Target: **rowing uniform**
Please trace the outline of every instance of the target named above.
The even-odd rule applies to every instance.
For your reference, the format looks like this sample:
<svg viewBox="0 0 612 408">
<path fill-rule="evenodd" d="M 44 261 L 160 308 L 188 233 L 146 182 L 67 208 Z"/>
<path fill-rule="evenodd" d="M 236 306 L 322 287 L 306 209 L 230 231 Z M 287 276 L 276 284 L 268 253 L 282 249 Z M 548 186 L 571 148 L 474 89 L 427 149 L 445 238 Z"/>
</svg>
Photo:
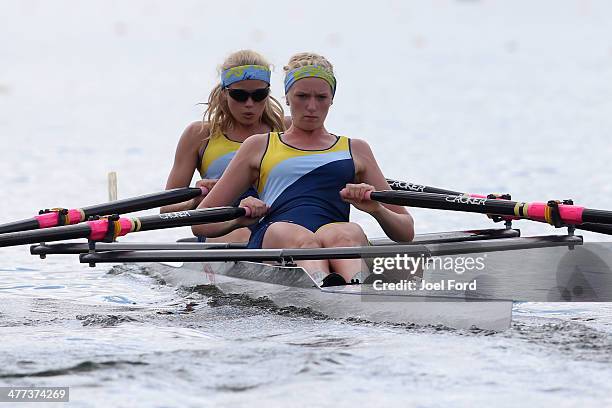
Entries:
<svg viewBox="0 0 612 408">
<path fill-rule="evenodd" d="M 220 179 L 232 159 L 242 144 L 241 142 L 234 141 L 230 139 L 224 134 L 220 132 L 209 138 L 208 142 L 204 150 L 199 152 L 199 162 L 198 169 L 202 179 Z M 243 198 L 250 196 L 257 197 L 257 192 L 252 186 L 237 199 L 233 206 L 237 206 Z M 206 236 L 198 236 L 198 242 L 206 242 Z"/>
<path fill-rule="evenodd" d="M 215 135 L 210 137 L 204 151 L 199 153 L 199 164 L 198 169 L 202 179 L 220 179 L 232 159 L 242 144 L 241 142 L 234 141 L 230 139 L 224 134 L 220 132 Z M 242 194 L 235 204 L 236 206 L 244 197 L 251 196 L 257 197 L 257 191 L 251 186 L 246 192 Z"/>
<path fill-rule="evenodd" d="M 349 183 L 353 183 L 355 178 L 355 168 L 350 147 L 350 139 L 343 136 L 336 136 L 336 141 L 330 148 L 319 150 L 302 150 L 289 145 L 282 140 L 282 133 L 272 132 L 268 136 L 268 143 L 261 161 L 257 190 L 260 199 L 269 206 L 269 212 L 252 229 L 251 237 L 248 244 L 248 248 L 261 248 L 266 230 L 273 222 L 291 222 L 302 226 L 313 232 L 330 223 L 349 221 L 350 205 L 341 199 L 339 192 Z"/>
</svg>

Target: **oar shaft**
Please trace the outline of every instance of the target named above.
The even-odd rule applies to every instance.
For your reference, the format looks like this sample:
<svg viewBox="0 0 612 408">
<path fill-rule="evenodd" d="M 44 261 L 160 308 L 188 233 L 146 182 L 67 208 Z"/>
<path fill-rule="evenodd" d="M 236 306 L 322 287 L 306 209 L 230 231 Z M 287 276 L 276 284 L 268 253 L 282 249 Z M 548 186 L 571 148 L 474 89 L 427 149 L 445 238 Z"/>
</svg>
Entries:
<svg viewBox="0 0 612 408">
<path fill-rule="evenodd" d="M 383 191 L 381 192 L 371 192 L 370 197 L 375 200 L 390 204 L 436 209 L 513 216 L 554 224 L 556 210 L 546 203 L 532 202 L 532 203 L 495 199 L 477 198 L 465 196 L 405 191 Z M 572 225 L 578 225 L 584 222 L 607 224 L 612 224 L 612 211 L 588 209 L 580 206 L 565 204 L 558 204 L 558 217 L 563 224 Z"/>
<path fill-rule="evenodd" d="M 583 223 L 576 226 L 577 229 L 593 232 L 604 234 L 612 235 L 612 225 L 603 224 L 599 223 Z"/>
<path fill-rule="evenodd" d="M 599 210 L 583 209 L 582 214 L 582 223 L 578 223 L 575 227 L 582 230 L 612 235 L 612 220 L 612 212 L 608 211 Z M 474 198 L 488 198 L 484 195 L 469 193 L 465 193 L 433 187 L 425 185 L 421 185 L 399 180 L 387 179 L 387 181 L 393 190 L 402 191 L 409 191 L 416 192 L 466 196 Z M 507 215 L 501 213 L 495 214 L 491 213 L 490 215 L 496 215 L 503 216 L 502 219 L 507 220 L 512 220 L 520 218 L 513 214 Z M 538 221 L 547 222 L 545 219 L 537 219 L 531 218 Z M 543 203 L 539 203 L 541 208 L 547 205 Z"/>
<path fill-rule="evenodd" d="M 123 236 L 133 232 L 146 231 L 187 226 L 209 223 L 223 222 L 238 218 L 247 215 L 250 210 L 240 207 L 219 207 L 196 210 L 192 210 L 169 213 L 157 214 L 148 216 L 128 218 L 121 218 L 113 223 L 117 230 L 113 233 L 115 237 Z M 95 241 L 103 240 L 108 235 L 108 230 L 111 225 L 107 219 L 86 222 L 91 226 L 91 234 L 88 238 Z"/>
<path fill-rule="evenodd" d="M 206 189 L 194 188 L 181 188 L 173 189 L 132 198 L 129 198 L 82 208 L 86 218 L 90 216 L 101 215 L 122 214 L 139 211 L 147 209 L 160 207 L 171 204 L 183 202 L 199 196 L 205 193 Z"/>
<path fill-rule="evenodd" d="M 115 238 L 133 232 L 144 231 L 227 221 L 249 215 L 249 209 L 238 207 L 221 207 L 205 209 L 185 211 L 130 218 L 120 218 L 116 220 L 111 220 L 106 218 L 74 225 L 62 226 L 30 231 L 22 231 L 0 234 L 0 247 L 30 244 L 80 238 L 86 238 L 96 241 Z M 109 231 L 112 226 L 113 230 Z"/>
<path fill-rule="evenodd" d="M 34 230 L 44 228 L 56 227 L 61 224 L 69 225 L 76 224 L 85 221 L 92 216 L 101 216 L 115 214 L 123 214 L 183 202 L 207 193 L 207 189 L 203 188 L 179 188 L 156 193 L 85 207 L 81 209 L 77 209 L 63 210 L 62 216 L 56 211 L 46 212 L 31 218 L 8 223 L 0 225 L 0 233 L 5 233 Z M 60 223 L 60 217 L 64 217 L 64 222 Z"/>
<path fill-rule="evenodd" d="M 7 223 L 0 225 L 0 233 L 7 233 L 19 231 L 23 231 L 32 230 L 40 228 L 39 222 L 35 217 L 30 219 L 26 219 Z"/>
<path fill-rule="evenodd" d="M 138 231 L 144 231 L 194 225 L 208 223 L 223 222 L 238 218 L 247 215 L 248 209 L 240 207 L 218 207 L 199 210 L 182 211 L 171 213 L 158 214 L 149 216 L 139 217 L 138 221 L 141 225 Z"/>
<path fill-rule="evenodd" d="M 612 224 L 612 211 L 592 209 L 585 208 L 582 214 L 582 219 L 584 223 L 589 223 Z"/>
<path fill-rule="evenodd" d="M 485 214 L 514 215 L 514 207 L 516 203 L 508 200 L 502 200 L 467 197 L 469 196 L 403 191 L 397 191 L 387 191 L 373 192 L 369 195 L 371 199 L 389 204 L 435 209 L 480 213 Z"/>
</svg>

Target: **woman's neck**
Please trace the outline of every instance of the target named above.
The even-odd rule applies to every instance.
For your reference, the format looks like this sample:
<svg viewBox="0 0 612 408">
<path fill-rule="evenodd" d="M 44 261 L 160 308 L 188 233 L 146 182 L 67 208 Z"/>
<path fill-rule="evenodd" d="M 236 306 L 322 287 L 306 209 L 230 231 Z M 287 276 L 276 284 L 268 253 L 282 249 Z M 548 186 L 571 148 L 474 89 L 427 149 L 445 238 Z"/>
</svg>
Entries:
<svg viewBox="0 0 612 408">
<path fill-rule="evenodd" d="M 325 149 L 335 142 L 335 137 L 331 134 L 323 127 L 310 130 L 311 129 L 302 129 L 293 125 L 283 134 L 283 140 L 290 144 L 299 148 L 310 149 Z"/>
<path fill-rule="evenodd" d="M 294 124 L 292 124 L 289 129 L 284 133 L 287 135 L 294 135 L 298 137 L 313 139 L 319 138 L 321 137 L 325 138 L 331 135 L 324 127 L 313 129 L 303 129 L 298 127 Z"/>
<path fill-rule="evenodd" d="M 268 125 L 261 122 L 255 124 L 246 126 L 238 123 L 234 123 L 232 127 L 226 132 L 226 136 L 233 140 L 238 141 L 242 141 L 246 140 L 250 136 L 256 134 L 266 133 L 272 130 Z"/>
</svg>

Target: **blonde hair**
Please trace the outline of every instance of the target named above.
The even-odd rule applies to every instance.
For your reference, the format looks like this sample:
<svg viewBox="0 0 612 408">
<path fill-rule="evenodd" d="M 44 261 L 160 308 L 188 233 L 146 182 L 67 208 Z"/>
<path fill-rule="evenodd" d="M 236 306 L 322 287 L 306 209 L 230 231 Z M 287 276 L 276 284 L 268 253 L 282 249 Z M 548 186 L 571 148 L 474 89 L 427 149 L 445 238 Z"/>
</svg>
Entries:
<svg viewBox="0 0 612 408">
<path fill-rule="evenodd" d="M 209 133 L 205 140 L 220 132 L 224 133 L 233 127 L 234 119 L 231 115 L 227 101 L 227 97 L 223 91 L 220 83 L 214 87 L 209 96 L 207 104 L 208 106 L 203 115 L 203 125 L 207 120 L 209 124 Z M 270 66 L 269 62 L 257 52 L 250 50 L 240 50 L 229 55 L 224 62 L 219 68 L 219 74 L 226 69 L 244 65 L 255 65 Z M 265 107 L 262 116 L 261 121 L 269 126 L 272 130 L 279 131 L 285 131 L 284 119 L 284 112 L 282 106 L 274 97 L 270 96 L 265 100 Z"/>
<path fill-rule="evenodd" d="M 286 75 L 290 71 L 299 67 L 311 65 L 317 65 L 319 66 L 333 75 L 334 73 L 332 64 L 324 57 L 315 53 L 305 52 L 294 54 L 290 59 L 287 64 L 283 68 Z"/>
</svg>

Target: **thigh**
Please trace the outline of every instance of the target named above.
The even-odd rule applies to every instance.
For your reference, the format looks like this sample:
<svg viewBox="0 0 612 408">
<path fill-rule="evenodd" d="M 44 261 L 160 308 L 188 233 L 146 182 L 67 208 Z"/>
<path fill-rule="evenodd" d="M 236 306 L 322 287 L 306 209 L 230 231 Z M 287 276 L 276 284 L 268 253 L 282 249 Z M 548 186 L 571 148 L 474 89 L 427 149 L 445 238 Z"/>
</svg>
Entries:
<svg viewBox="0 0 612 408">
<path fill-rule="evenodd" d="M 368 245 L 367 237 L 362 229 L 358 224 L 350 222 L 345 222 L 343 223 L 338 223 L 328 224 L 320 228 L 315 234 L 316 237 L 323 247 L 357 246 Z"/>
<path fill-rule="evenodd" d="M 275 222 L 268 226 L 263 239 L 262 248 L 305 248 L 320 247 L 314 233 L 302 226 L 297 224 L 285 222 Z"/>
</svg>

